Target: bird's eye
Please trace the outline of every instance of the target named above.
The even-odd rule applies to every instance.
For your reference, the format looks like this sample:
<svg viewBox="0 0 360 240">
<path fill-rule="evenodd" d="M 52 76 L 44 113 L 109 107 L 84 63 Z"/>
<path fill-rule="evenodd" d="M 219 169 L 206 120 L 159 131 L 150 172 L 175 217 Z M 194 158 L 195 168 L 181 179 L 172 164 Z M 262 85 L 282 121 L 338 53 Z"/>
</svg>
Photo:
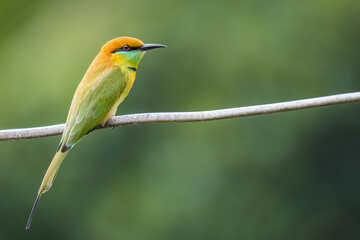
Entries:
<svg viewBox="0 0 360 240">
<path fill-rule="evenodd" d="M 115 53 L 125 51 L 130 51 L 136 49 L 136 48 L 131 47 L 128 45 L 124 45 L 120 48 L 116 49 L 112 51 L 111 52 L 111 53 Z"/>
<path fill-rule="evenodd" d="M 128 51 L 131 49 L 129 45 L 124 45 L 122 48 L 123 50 Z"/>
</svg>

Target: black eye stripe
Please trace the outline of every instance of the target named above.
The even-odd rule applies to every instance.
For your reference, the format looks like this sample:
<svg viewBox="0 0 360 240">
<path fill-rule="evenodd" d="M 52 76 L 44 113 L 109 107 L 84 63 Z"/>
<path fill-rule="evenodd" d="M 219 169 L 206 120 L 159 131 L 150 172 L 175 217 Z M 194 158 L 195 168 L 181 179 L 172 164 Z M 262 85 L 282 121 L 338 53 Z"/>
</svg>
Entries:
<svg viewBox="0 0 360 240">
<path fill-rule="evenodd" d="M 139 49 L 139 47 L 131 47 L 131 45 L 129 50 L 124 50 L 124 48 L 123 48 L 125 45 L 123 47 L 116 49 L 110 52 L 113 53 L 114 53 L 122 51 L 130 51 Z"/>
</svg>

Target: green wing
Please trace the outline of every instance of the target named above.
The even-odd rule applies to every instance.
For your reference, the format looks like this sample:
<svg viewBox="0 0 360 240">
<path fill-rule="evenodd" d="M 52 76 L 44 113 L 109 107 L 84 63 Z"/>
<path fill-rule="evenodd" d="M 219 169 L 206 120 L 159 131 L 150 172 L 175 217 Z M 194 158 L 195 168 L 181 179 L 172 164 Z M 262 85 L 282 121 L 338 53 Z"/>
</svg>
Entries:
<svg viewBox="0 0 360 240">
<path fill-rule="evenodd" d="M 65 128 L 59 148 L 62 147 L 62 152 L 64 152 L 79 142 L 83 136 L 90 132 L 102 122 L 109 112 L 123 91 L 126 84 L 124 77 L 119 68 L 112 68 L 107 70 L 91 81 L 86 81 L 80 85 L 75 94 L 70 109 Z"/>
</svg>

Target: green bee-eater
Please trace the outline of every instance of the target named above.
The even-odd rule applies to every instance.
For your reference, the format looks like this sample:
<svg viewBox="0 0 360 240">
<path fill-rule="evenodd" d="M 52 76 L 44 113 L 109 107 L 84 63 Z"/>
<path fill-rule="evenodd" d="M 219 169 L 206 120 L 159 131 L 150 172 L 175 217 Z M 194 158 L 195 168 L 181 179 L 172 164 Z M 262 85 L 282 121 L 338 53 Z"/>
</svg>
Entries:
<svg viewBox="0 0 360 240">
<path fill-rule="evenodd" d="M 83 137 L 99 125 L 104 125 L 109 119 L 115 115 L 118 106 L 125 98 L 128 94 L 134 82 L 138 65 L 146 50 L 165 47 L 165 45 L 155 44 L 145 44 L 140 40 L 128 37 L 120 37 L 107 42 L 102 48 L 89 67 L 78 87 L 75 93 L 70 107 L 62 137 L 56 153 L 47 170 L 40 187 L 26 226 L 26 229 L 30 228 L 31 222 L 40 197 L 51 188 L 59 168 L 62 162 L 71 148 L 77 144 Z"/>
</svg>

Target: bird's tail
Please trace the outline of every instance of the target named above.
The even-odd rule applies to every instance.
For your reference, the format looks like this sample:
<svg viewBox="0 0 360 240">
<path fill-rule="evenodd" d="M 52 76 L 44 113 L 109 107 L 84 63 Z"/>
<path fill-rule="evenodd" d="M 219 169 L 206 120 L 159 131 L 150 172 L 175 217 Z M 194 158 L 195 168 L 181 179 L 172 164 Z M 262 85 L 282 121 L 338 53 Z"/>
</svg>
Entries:
<svg viewBox="0 0 360 240">
<path fill-rule="evenodd" d="M 42 195 L 44 193 L 50 189 L 56 177 L 59 167 L 69 151 L 64 152 L 58 151 L 55 155 L 50 165 L 47 170 L 47 171 L 43 179 L 40 187 L 38 191 L 38 194 L 30 214 L 26 227 L 26 229 L 29 229 L 31 224 L 34 213 L 40 198 Z"/>
</svg>

